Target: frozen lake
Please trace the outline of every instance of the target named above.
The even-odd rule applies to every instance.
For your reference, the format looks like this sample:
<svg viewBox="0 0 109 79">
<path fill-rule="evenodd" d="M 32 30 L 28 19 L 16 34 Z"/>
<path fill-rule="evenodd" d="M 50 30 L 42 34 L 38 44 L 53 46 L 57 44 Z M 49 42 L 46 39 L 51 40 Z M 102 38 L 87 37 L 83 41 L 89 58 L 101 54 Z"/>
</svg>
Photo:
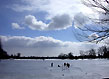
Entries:
<svg viewBox="0 0 109 79">
<path fill-rule="evenodd" d="M 98 79 L 109 78 L 109 60 L 104 59 L 100 59 L 100 60 L 95 59 L 93 60 L 43 60 L 45 61 L 41 60 L 4 60 L 0 61 L 0 79 Z M 70 63 L 70 68 L 64 68 L 63 63 Z M 52 67 L 50 66 L 53 61 L 54 66 Z M 59 64 L 62 67 L 58 67 Z"/>
</svg>

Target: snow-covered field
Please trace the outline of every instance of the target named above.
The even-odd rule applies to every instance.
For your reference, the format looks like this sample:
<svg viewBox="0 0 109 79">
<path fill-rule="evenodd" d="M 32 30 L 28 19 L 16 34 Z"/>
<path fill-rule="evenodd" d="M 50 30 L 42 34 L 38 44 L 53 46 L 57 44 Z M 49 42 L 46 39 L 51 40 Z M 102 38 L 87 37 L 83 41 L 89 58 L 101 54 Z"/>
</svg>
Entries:
<svg viewBox="0 0 109 79">
<path fill-rule="evenodd" d="M 4 60 L 0 61 L 0 79 L 98 79 L 109 78 L 109 60 L 103 59 L 98 60 L 96 59 L 94 60 L 43 60 L 45 61 L 41 60 Z M 65 68 L 63 65 L 63 63 L 70 63 L 70 68 Z M 50 66 L 53 61 L 54 66 L 52 67 Z M 62 67 L 58 67 L 59 64 Z"/>
</svg>

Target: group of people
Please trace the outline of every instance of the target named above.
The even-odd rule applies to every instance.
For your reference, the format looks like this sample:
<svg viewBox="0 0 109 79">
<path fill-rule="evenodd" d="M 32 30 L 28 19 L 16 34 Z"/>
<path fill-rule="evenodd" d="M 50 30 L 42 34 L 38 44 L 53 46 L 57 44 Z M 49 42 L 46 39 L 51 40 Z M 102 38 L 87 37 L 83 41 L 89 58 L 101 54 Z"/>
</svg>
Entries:
<svg viewBox="0 0 109 79">
<path fill-rule="evenodd" d="M 65 63 L 62 65 L 62 69 L 65 69 L 70 68 L 70 64 L 69 63 Z M 53 63 L 51 63 L 51 67 L 53 67 Z M 58 67 L 61 67 L 59 64 Z"/>
<path fill-rule="evenodd" d="M 64 67 L 65 67 L 69 68 L 70 66 L 70 64 L 68 63 L 64 63 Z"/>
</svg>

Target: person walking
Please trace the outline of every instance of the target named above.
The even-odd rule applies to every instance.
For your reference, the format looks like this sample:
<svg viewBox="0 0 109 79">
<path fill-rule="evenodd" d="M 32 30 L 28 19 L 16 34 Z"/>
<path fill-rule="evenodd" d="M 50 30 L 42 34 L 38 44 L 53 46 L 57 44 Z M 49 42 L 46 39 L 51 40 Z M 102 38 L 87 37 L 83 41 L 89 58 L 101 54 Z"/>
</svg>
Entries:
<svg viewBox="0 0 109 79">
<path fill-rule="evenodd" d="M 68 62 L 67 65 L 68 69 L 70 66 L 70 64 Z"/>
<path fill-rule="evenodd" d="M 53 67 L 53 63 L 51 63 L 51 67 Z"/>
</svg>

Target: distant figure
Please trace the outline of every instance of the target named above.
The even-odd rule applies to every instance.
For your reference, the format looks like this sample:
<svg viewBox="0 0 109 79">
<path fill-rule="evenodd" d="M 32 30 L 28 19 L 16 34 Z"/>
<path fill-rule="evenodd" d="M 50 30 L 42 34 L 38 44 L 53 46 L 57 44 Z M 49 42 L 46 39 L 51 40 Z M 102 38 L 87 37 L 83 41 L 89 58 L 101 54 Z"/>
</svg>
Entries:
<svg viewBox="0 0 109 79">
<path fill-rule="evenodd" d="M 70 64 L 68 62 L 67 65 L 68 69 L 70 66 Z"/>
<path fill-rule="evenodd" d="M 60 67 L 60 65 L 57 66 Z"/>
<path fill-rule="evenodd" d="M 64 74 L 61 75 L 64 76 Z"/>
<path fill-rule="evenodd" d="M 64 63 L 63 68 L 63 70 L 66 70 L 67 68 L 67 63 Z"/>
<path fill-rule="evenodd" d="M 68 64 L 64 63 L 64 67 Z"/>
<path fill-rule="evenodd" d="M 51 63 L 51 67 L 53 67 L 53 63 Z"/>
</svg>

